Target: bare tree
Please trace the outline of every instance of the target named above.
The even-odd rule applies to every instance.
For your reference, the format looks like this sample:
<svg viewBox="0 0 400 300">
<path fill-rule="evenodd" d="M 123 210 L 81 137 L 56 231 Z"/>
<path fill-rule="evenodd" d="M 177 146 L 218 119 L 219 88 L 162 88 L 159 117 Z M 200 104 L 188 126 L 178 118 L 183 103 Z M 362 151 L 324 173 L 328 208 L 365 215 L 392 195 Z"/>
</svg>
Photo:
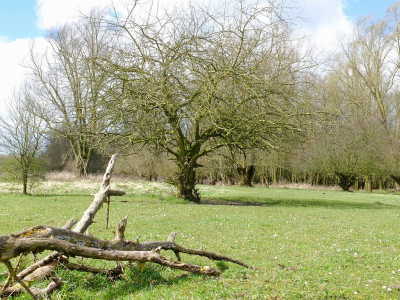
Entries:
<svg viewBox="0 0 400 300">
<path fill-rule="evenodd" d="M 399 16 L 400 2 L 389 7 L 386 15 L 382 18 L 377 20 L 370 16 L 360 18 L 357 22 L 350 42 L 342 45 L 343 57 L 339 58 L 334 71 L 330 76 L 336 87 L 336 93 L 337 99 L 346 99 L 339 105 L 341 109 L 340 116 L 354 124 L 359 123 L 364 119 L 370 119 L 375 124 L 377 129 L 383 126 L 385 131 L 380 133 L 386 137 L 386 149 L 379 149 L 381 153 L 379 161 L 381 164 L 380 169 L 389 173 L 396 182 L 400 184 L 400 158 L 398 154 L 398 132 L 400 116 L 400 106 L 398 100 L 399 91 L 400 41 Z M 371 147 L 371 157 L 376 155 Z M 363 151 L 367 153 L 367 147 Z M 366 176 L 370 178 L 371 174 Z"/>
<path fill-rule="evenodd" d="M 39 158 L 44 142 L 44 138 L 42 132 L 44 129 L 43 122 L 32 113 L 26 106 L 26 100 L 27 94 L 23 87 L 20 91 L 15 93 L 8 105 L 7 113 L 7 117 L 0 117 L 0 150 L 9 157 L 4 158 L 2 162 L 3 169 L 10 178 L 21 183 L 23 188 L 23 194 L 28 194 L 28 184 L 33 182 L 44 176 L 44 168 Z"/>
<path fill-rule="evenodd" d="M 102 104 L 106 103 L 106 99 L 109 97 L 110 79 L 108 74 L 97 65 L 96 58 L 104 56 L 109 56 L 112 52 L 112 38 L 98 20 L 103 13 L 94 10 L 88 18 L 82 18 L 77 22 L 68 24 L 50 31 L 47 40 L 50 47 L 45 56 L 36 55 L 34 45 L 31 50 L 31 59 L 29 65 L 31 71 L 30 80 L 32 87 L 31 95 L 33 100 L 30 104 L 31 110 L 47 124 L 53 135 L 66 137 L 69 141 L 74 155 L 78 176 L 85 176 L 88 170 L 88 166 L 93 156 L 93 151 L 98 141 L 98 134 L 102 129 L 104 123 Z"/>
<path fill-rule="evenodd" d="M 300 41 L 293 33 L 283 4 L 264 6 L 257 4 L 246 6 L 238 1 L 215 12 L 195 5 L 161 13 L 159 8 L 156 15 L 147 15 L 142 20 L 135 12 L 136 6 L 125 18 L 116 20 L 113 24 L 119 37 L 118 55 L 112 60 L 103 60 L 104 68 L 112 69 L 119 85 L 113 91 L 120 91 L 113 122 L 106 134 L 126 144 L 152 144 L 167 152 L 180 169 L 175 180 L 181 196 L 193 202 L 199 202 L 199 196 L 195 188 L 195 172 L 200 158 L 221 148 L 230 145 L 244 148 L 263 147 L 274 148 L 277 140 L 288 138 L 292 133 L 299 132 L 299 124 L 295 117 L 298 113 L 296 100 L 300 100 L 301 86 L 305 82 L 303 76 L 309 69 L 308 53 L 301 51 Z"/>
</svg>

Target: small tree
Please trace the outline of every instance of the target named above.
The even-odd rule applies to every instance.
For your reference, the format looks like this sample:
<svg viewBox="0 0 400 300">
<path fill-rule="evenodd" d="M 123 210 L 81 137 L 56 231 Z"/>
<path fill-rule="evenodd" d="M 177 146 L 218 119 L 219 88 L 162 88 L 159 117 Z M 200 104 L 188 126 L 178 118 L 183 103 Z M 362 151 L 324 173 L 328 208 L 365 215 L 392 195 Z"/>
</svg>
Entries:
<svg viewBox="0 0 400 300">
<path fill-rule="evenodd" d="M 31 111 L 26 109 L 25 102 L 26 93 L 23 89 L 19 93 L 15 94 L 8 106 L 7 113 L 7 117 L 0 117 L 0 148 L 3 153 L 7 155 L 2 162 L 2 168 L 5 173 L 5 177 L 20 182 L 23 187 L 23 194 L 27 194 L 28 185 L 43 177 L 44 171 L 43 165 L 39 157 L 43 144 L 43 136 L 41 132 L 42 123 Z"/>
</svg>

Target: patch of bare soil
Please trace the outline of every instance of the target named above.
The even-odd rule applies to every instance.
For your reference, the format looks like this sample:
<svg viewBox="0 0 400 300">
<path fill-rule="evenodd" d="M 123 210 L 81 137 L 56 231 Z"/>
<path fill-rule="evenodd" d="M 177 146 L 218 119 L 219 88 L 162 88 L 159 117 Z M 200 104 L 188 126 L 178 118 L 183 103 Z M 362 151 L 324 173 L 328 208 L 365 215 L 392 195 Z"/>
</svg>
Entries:
<svg viewBox="0 0 400 300">
<path fill-rule="evenodd" d="M 245 201 L 247 202 L 237 201 L 215 201 L 208 199 L 202 199 L 200 204 L 203 205 L 219 205 L 238 206 L 266 206 L 266 204 L 265 203 L 255 202 Z"/>
</svg>

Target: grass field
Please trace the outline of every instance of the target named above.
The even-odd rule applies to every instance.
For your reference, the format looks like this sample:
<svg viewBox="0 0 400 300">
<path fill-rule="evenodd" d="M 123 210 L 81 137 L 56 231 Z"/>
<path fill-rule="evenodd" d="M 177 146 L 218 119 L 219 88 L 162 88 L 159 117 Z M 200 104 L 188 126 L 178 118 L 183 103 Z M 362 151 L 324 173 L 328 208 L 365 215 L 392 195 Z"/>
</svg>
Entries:
<svg viewBox="0 0 400 300">
<path fill-rule="evenodd" d="M 202 196 L 207 205 L 194 205 L 175 198 L 173 189 L 165 184 L 121 181 L 113 184 L 118 188 L 129 192 L 126 196 L 113 198 L 110 214 L 110 229 L 105 230 L 105 208 L 96 215 L 96 223 L 91 226 L 91 235 L 112 240 L 114 227 L 125 215 L 129 214 L 127 234 L 127 239 L 134 239 L 141 234 L 141 240 L 164 240 L 172 231 L 179 232 L 176 241 L 183 246 L 199 248 L 224 254 L 257 266 L 257 270 L 251 270 L 229 263 L 221 264 L 197 257 L 183 256 L 184 261 L 199 264 L 216 266 L 222 270 L 222 275 L 217 278 L 198 276 L 147 264 L 143 273 L 137 266 L 134 273 L 129 268 L 121 280 L 110 282 L 103 276 L 86 273 L 60 270 L 58 276 L 62 277 L 65 283 L 54 299 L 400 299 L 400 241 L 399 236 L 400 195 L 385 193 L 349 193 L 337 191 L 204 186 L 199 187 Z M 0 184 L 0 235 L 6 235 L 39 224 L 62 226 L 70 217 L 79 218 L 93 199 L 89 194 L 95 192 L 98 185 L 86 182 L 65 182 L 61 183 L 44 183 L 33 190 L 34 196 L 21 196 L 11 187 Z M 97 261 L 97 265 L 115 267 L 113 263 Z M 0 274 L 6 271 L 1 264 Z M 26 295 L 18 299 L 30 299 Z M 237 205 L 214 205 L 218 204 L 233 204 Z M 0 280 L 5 280 L 4 274 Z"/>
</svg>

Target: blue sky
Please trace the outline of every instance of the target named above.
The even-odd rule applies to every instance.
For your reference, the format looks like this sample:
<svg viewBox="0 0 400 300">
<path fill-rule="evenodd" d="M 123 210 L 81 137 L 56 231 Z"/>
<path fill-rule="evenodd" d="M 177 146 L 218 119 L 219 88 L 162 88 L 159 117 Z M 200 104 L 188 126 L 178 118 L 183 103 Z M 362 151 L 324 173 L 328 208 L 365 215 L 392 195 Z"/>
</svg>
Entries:
<svg viewBox="0 0 400 300">
<path fill-rule="evenodd" d="M 378 18 L 384 15 L 388 7 L 392 4 L 398 2 L 394 0 L 346 0 L 344 10 L 345 14 L 350 18 L 356 18 L 360 16 L 363 16 L 371 14 Z"/>
<path fill-rule="evenodd" d="M 31 37 L 31 38 L 42 35 L 44 34 L 44 30 L 39 29 L 36 24 L 37 20 L 36 9 L 35 11 L 36 4 L 36 0 L 0 0 L 0 37 L 7 36 L 9 40 L 14 40 L 18 38 L 26 38 Z"/>
<path fill-rule="evenodd" d="M 38 16 L 36 12 L 37 5 L 36 0 L 0 0 L 0 37 L 7 37 L 9 41 L 10 41 L 20 38 L 32 38 L 38 36 L 42 36 L 45 34 L 45 30 L 38 28 Z M 382 16 L 385 12 L 388 6 L 396 2 L 392 0 L 345 0 L 344 3 L 345 3 L 343 11 L 348 16 L 351 21 L 361 15 L 373 14 L 378 17 Z M 302 5 L 302 1 L 300 0 L 295 1 L 300 5 Z M 324 0 L 318 0 L 314 2 L 324 2 Z M 82 0 L 83 3 L 88 0 Z"/>
</svg>

